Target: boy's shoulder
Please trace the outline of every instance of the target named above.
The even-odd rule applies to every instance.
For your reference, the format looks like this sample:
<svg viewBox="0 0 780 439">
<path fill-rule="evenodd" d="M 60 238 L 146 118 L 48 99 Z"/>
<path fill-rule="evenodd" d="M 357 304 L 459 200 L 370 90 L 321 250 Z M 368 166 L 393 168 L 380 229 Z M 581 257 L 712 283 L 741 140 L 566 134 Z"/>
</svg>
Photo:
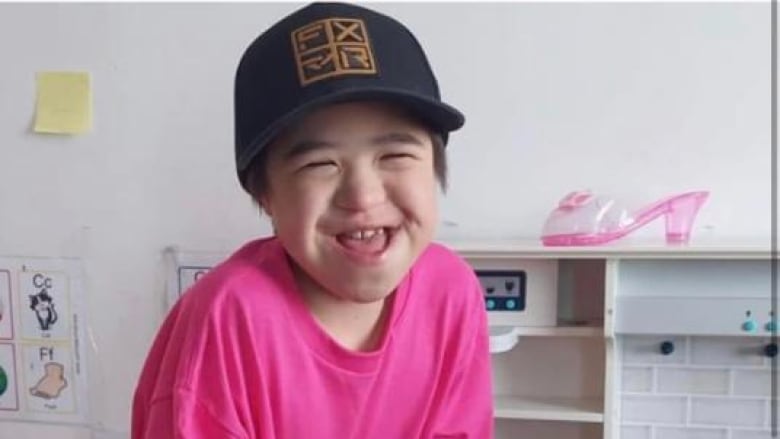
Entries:
<svg viewBox="0 0 780 439">
<path fill-rule="evenodd" d="M 185 293 L 180 301 L 182 306 L 194 311 L 199 310 L 204 313 L 218 312 L 234 305 L 243 306 L 248 301 L 252 302 L 273 300 L 275 295 L 271 293 L 284 287 L 283 273 L 284 254 L 283 249 L 275 238 L 264 238 L 249 242 L 240 248 L 223 261 L 215 266 Z"/>
<path fill-rule="evenodd" d="M 428 285 L 432 283 L 445 290 L 450 290 L 453 288 L 462 288 L 465 286 L 473 286 L 478 282 L 474 269 L 462 256 L 446 246 L 435 242 L 428 245 L 416 262 L 412 269 L 414 278 L 423 281 L 420 283 Z"/>
<path fill-rule="evenodd" d="M 432 242 L 423 252 L 414 266 L 419 270 L 423 270 L 432 274 L 446 277 L 470 275 L 474 274 L 473 269 L 464 258 L 445 245 L 440 243 Z"/>
<path fill-rule="evenodd" d="M 453 328 L 463 326 L 459 331 L 466 327 L 460 324 L 465 321 L 471 321 L 485 312 L 483 291 L 474 269 L 462 256 L 442 244 L 431 243 L 417 260 L 411 271 L 408 284 L 410 291 L 407 295 L 406 314 L 406 321 L 422 322 L 425 331 L 454 330 Z"/>
</svg>

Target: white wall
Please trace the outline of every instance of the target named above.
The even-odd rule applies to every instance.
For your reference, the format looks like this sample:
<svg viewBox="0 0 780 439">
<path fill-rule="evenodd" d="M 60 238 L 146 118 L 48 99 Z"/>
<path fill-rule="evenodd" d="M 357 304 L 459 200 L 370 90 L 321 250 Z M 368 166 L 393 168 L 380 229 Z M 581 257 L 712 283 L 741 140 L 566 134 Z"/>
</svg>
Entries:
<svg viewBox="0 0 780 439">
<path fill-rule="evenodd" d="M 110 431 L 126 432 L 132 390 L 141 364 L 163 312 L 164 274 L 160 251 L 171 243 L 193 250 L 229 251 L 254 236 L 270 231 L 237 184 L 233 169 L 232 80 L 240 54 L 255 35 L 296 6 L 292 4 L 0 4 L 0 254 L 84 257 L 89 278 L 88 306 L 95 355 L 91 364 L 93 413 L 96 425 Z M 536 237 L 548 211 L 569 190 L 586 187 L 637 203 L 678 191 L 701 188 L 712 190 L 712 198 L 702 211 L 695 233 L 721 239 L 770 238 L 770 5 L 763 3 L 665 4 L 655 3 L 373 4 L 411 26 L 423 43 L 439 76 L 444 98 L 467 114 L 467 127 L 452 137 L 450 148 L 451 186 L 442 201 L 443 219 L 456 225 L 443 228 L 441 237 Z M 91 71 L 95 98 L 94 132 L 76 137 L 32 135 L 36 71 L 69 69 Z M 44 437 L 89 438 L 87 430 L 2 423 L 0 439 Z"/>
</svg>

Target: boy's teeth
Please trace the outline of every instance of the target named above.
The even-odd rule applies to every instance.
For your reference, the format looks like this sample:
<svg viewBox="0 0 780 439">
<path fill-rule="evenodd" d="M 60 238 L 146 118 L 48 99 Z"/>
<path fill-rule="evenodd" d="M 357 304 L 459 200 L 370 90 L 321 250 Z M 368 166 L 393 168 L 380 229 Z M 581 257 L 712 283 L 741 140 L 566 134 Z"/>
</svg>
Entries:
<svg viewBox="0 0 780 439">
<path fill-rule="evenodd" d="M 371 239 L 376 235 L 384 233 L 382 227 L 377 229 L 360 230 L 349 233 L 348 236 L 349 238 L 358 240 Z"/>
</svg>

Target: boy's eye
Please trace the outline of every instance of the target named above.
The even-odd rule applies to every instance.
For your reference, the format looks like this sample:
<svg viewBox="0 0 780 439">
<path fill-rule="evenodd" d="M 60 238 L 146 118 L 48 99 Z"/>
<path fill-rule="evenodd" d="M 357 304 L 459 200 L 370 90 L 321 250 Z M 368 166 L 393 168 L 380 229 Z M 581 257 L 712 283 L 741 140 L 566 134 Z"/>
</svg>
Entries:
<svg viewBox="0 0 780 439">
<path fill-rule="evenodd" d="M 415 157 L 411 154 L 405 153 L 394 153 L 390 154 L 387 154 L 382 157 L 384 159 L 398 159 L 409 158 L 413 158 Z"/>
<path fill-rule="evenodd" d="M 335 166 L 335 163 L 331 161 L 318 161 L 314 162 L 307 163 L 301 168 L 304 169 L 310 169 L 323 168 L 331 165 Z"/>
</svg>

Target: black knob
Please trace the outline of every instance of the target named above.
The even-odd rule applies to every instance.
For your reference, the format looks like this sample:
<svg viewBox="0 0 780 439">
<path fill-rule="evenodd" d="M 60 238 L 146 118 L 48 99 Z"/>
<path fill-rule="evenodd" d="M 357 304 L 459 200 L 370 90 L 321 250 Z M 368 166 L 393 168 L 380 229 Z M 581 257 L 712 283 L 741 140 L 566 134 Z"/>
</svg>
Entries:
<svg viewBox="0 0 780 439">
<path fill-rule="evenodd" d="M 764 352 L 765 356 L 772 358 L 776 357 L 778 352 L 778 348 L 776 343 L 768 343 L 764 348 Z"/>
<path fill-rule="evenodd" d="M 660 350 L 663 355 L 668 355 L 674 352 L 674 346 L 673 342 L 669 341 L 663 341 L 660 346 Z"/>
</svg>

